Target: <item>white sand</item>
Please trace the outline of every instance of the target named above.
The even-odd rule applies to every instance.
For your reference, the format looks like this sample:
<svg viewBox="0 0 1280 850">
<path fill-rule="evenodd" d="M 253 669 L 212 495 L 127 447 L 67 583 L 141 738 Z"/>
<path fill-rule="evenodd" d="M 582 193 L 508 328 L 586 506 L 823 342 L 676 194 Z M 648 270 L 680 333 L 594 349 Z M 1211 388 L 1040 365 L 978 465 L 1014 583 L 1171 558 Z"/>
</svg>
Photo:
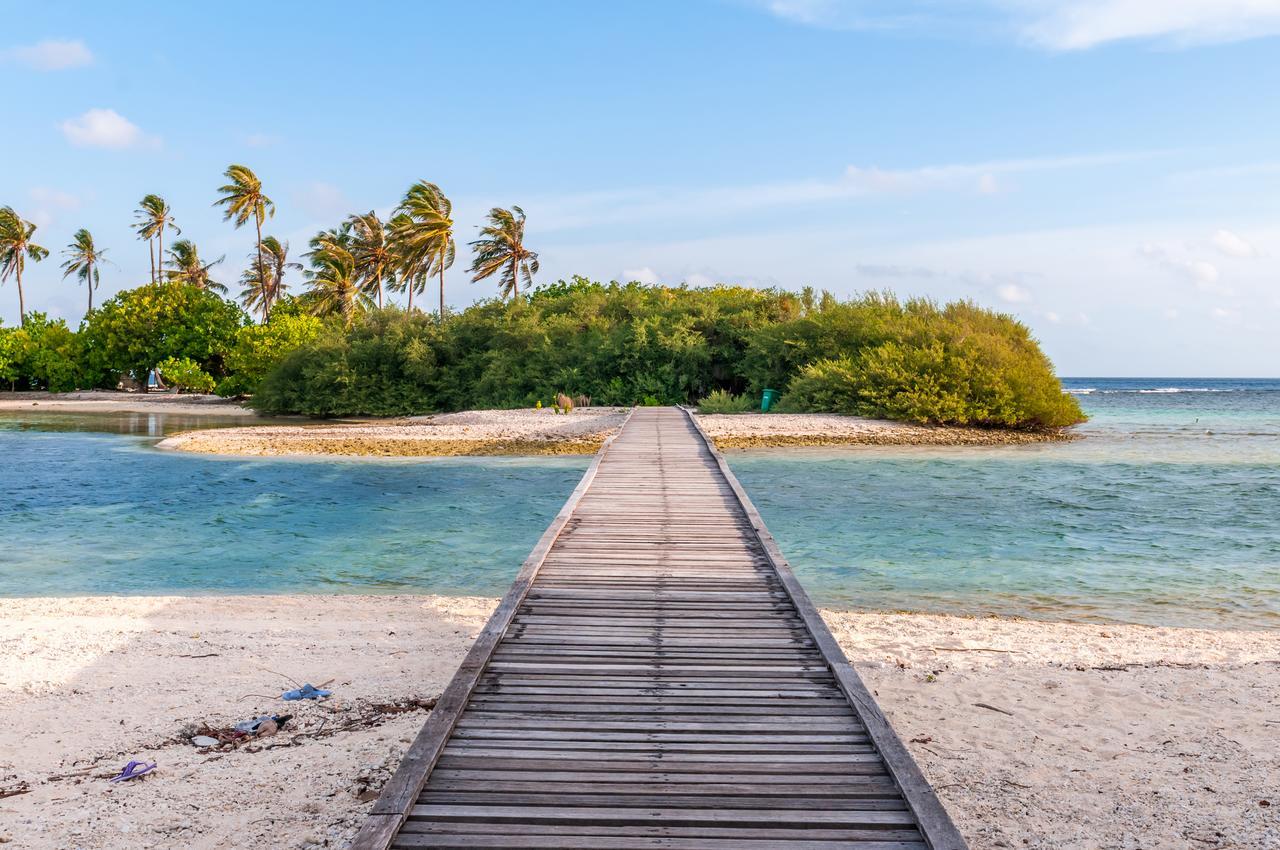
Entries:
<svg viewBox="0 0 1280 850">
<path fill-rule="evenodd" d="M 165 392 L 131 393 L 104 391 L 83 391 L 57 394 L 31 392 L 11 393 L 0 393 L 0 411 L 75 413 L 161 413 L 209 416 L 255 416 L 255 412 L 239 403 L 213 395 L 178 394 Z"/>
<path fill-rule="evenodd" d="M 439 694 L 490 610 L 493 600 L 398 597 L 286 597 L 0 599 L 0 790 L 28 782 L 32 792 L 0 800 L 0 841 L 35 850 L 117 848 L 267 848 L 344 847 L 373 795 L 427 715 L 421 711 L 389 716 L 381 725 L 295 742 L 290 727 L 257 750 L 205 755 L 176 739 L 184 724 L 228 724 L 263 713 L 298 713 L 297 728 L 313 731 L 349 722 L 375 703 Z M 826 613 L 830 623 L 976 850 L 999 847 L 1086 850 L 1098 848 L 1280 848 L 1276 776 L 1280 776 L 1280 632 L 1221 632 L 907 615 Z M 335 697 L 325 705 L 288 703 L 266 697 L 291 686 L 284 676 L 317 684 L 332 677 Z M 153 758 L 161 765 L 152 777 L 112 787 L 102 777 L 132 758 Z"/>
<path fill-rule="evenodd" d="M 470 454 L 594 453 L 606 437 L 618 430 L 626 419 L 627 408 L 578 408 L 568 414 L 556 414 L 551 408 L 472 411 L 363 423 L 225 428 L 186 432 L 159 442 L 159 448 L 204 453 L 268 456 L 312 455 L 358 455 L 403 456 Z"/>
<path fill-rule="evenodd" d="M 916 425 L 907 423 L 834 414 L 745 413 L 741 414 L 699 414 L 698 419 L 703 429 L 722 448 L 756 448 L 798 446 L 865 445 L 987 445 L 1053 441 L 1071 438 L 1060 432 L 1034 433 L 994 429 Z"/>
</svg>

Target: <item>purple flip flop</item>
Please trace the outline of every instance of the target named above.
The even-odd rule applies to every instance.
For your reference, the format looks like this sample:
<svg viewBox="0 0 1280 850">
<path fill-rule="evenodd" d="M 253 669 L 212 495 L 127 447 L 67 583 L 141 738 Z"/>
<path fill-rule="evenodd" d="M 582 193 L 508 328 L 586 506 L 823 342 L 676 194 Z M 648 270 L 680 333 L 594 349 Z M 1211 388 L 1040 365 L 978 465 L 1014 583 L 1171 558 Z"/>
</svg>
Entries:
<svg viewBox="0 0 1280 850">
<path fill-rule="evenodd" d="M 130 761 L 123 769 L 120 774 L 110 779 L 109 782 L 116 783 L 137 778 L 144 775 L 156 769 L 158 763 L 154 762 L 149 763 L 138 761 Z"/>
</svg>

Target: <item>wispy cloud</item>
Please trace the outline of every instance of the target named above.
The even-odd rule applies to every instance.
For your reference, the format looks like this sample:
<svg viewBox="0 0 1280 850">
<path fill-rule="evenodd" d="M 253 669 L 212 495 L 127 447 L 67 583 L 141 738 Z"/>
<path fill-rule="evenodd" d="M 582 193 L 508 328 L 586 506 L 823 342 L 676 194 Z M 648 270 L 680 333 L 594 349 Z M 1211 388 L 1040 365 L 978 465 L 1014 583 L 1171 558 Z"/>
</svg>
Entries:
<svg viewBox="0 0 1280 850">
<path fill-rule="evenodd" d="M 1193 284 L 1197 290 L 1205 293 L 1230 296 L 1235 294 L 1234 288 L 1222 281 L 1219 268 L 1207 260 L 1196 256 L 1191 246 L 1176 246 L 1152 243 L 1146 243 L 1140 249 L 1141 255 L 1158 266 Z"/>
<path fill-rule="evenodd" d="M 1280 34 L 1280 0 L 958 0 L 949 4 L 923 0 L 745 0 L 752 5 L 789 22 L 816 27 L 857 30 L 890 29 L 933 33 L 965 29 L 976 35 L 1003 32 L 1030 45 L 1054 51 L 1083 50 L 1118 41 L 1144 40 L 1182 46 L 1243 40 Z"/>
<path fill-rule="evenodd" d="M 145 133 L 136 125 L 112 109 L 102 108 L 93 108 L 76 117 L 62 122 L 59 127 L 70 143 L 79 147 L 93 147 L 113 149 L 124 149 L 140 147 L 158 147 L 160 143 L 158 138 Z"/>
<path fill-rule="evenodd" d="M 1032 16 L 1020 29 L 1033 43 L 1056 50 L 1079 50 L 1117 41 L 1141 39 L 1162 41 L 1178 45 L 1190 45 L 1237 41 L 1280 34 L 1280 0 L 1012 0 L 1011 8 L 1028 12 Z"/>
<path fill-rule="evenodd" d="M 302 187 L 293 194 L 294 201 L 313 219 L 325 221 L 351 213 L 352 205 L 340 188 L 324 181 L 313 181 Z"/>
<path fill-rule="evenodd" d="M 1252 244 L 1234 232 L 1224 229 L 1220 229 L 1212 236 L 1212 242 L 1215 248 L 1223 255 L 1235 258 L 1252 258 L 1258 256 L 1258 251 Z"/>
<path fill-rule="evenodd" d="M 61 40 L 51 39 L 24 46 L 17 46 L 0 50 L 0 60 L 19 64 L 35 70 L 44 71 L 56 71 L 84 67 L 92 64 L 94 60 L 92 53 L 82 40 Z"/>
<path fill-rule="evenodd" d="M 850 165 L 838 176 L 697 189 L 655 188 L 595 192 L 536 199 L 525 206 L 532 212 L 536 211 L 538 229 L 545 232 L 624 222 L 669 220 L 675 217 L 707 217 L 779 208 L 935 192 L 990 194 L 1001 190 L 1000 176 L 1111 166 L 1158 156 L 1158 152 L 1125 152 L 1088 155 L 1027 158 L 900 168 L 884 168 L 872 165 Z"/>
</svg>

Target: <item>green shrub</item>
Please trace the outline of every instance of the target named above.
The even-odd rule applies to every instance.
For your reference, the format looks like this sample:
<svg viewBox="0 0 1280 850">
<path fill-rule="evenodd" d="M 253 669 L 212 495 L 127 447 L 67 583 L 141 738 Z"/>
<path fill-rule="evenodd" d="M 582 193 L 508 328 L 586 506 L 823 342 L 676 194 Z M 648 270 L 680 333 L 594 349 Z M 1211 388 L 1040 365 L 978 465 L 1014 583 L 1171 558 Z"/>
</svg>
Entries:
<svg viewBox="0 0 1280 850">
<path fill-rule="evenodd" d="M 708 414 L 725 414 L 749 412 L 758 409 L 758 405 L 751 396 L 745 393 L 733 394 L 726 390 L 715 390 L 697 403 L 698 412 Z"/>
<path fill-rule="evenodd" d="M 439 392 L 436 345 L 440 326 L 431 316 L 388 309 L 371 313 L 348 330 L 338 326 L 326 327 L 316 339 L 292 351 L 268 374 L 251 403 L 255 408 L 268 412 L 293 412 L 316 416 L 357 415 L 390 416 L 436 411 Z"/>
<path fill-rule="evenodd" d="M 201 393 L 211 393 L 216 385 L 214 379 L 200 368 L 199 364 L 188 358 L 174 358 L 170 357 L 161 362 L 155 367 L 164 382 L 184 392 Z"/>
<path fill-rule="evenodd" d="M 784 409 L 796 411 L 835 412 L 923 423 L 1035 429 L 1062 427 L 1084 420 L 1076 399 L 1063 393 L 1049 363 L 1024 326 L 1009 317 L 997 315 L 963 302 L 940 310 L 929 302 L 911 302 L 897 308 L 901 325 L 895 337 L 857 349 L 857 354 L 821 359 L 802 367 L 788 387 Z"/>
<path fill-rule="evenodd" d="M 217 383 L 217 394 L 224 396 L 244 395 L 254 393 L 270 371 L 276 367 L 289 353 L 315 340 L 323 328 L 323 322 L 316 316 L 274 309 L 265 325 L 246 325 L 238 329 L 233 344 L 223 360 L 229 376 Z"/>
<path fill-rule="evenodd" d="M 734 287 L 676 288 L 594 283 L 577 277 L 511 300 L 482 302 L 444 320 L 395 310 L 372 311 L 348 328 L 330 327 L 281 358 L 260 383 L 254 405 L 266 411 L 330 416 L 358 414 L 393 415 L 474 408 L 524 408 L 562 392 L 571 397 L 586 396 L 603 405 L 686 404 L 703 398 L 703 409 L 752 410 L 765 386 L 781 392 L 784 409 L 843 412 L 913 421 L 1024 428 L 1052 428 L 1083 420 L 1074 398 L 1064 395 L 1049 363 L 1025 327 L 1012 318 L 962 302 L 941 307 L 928 300 L 901 301 L 888 294 L 871 294 L 841 303 L 831 296 Z"/>
<path fill-rule="evenodd" d="M 83 355 L 79 338 L 62 319 L 50 320 L 43 312 L 28 313 L 26 323 L 20 327 L 0 328 L 0 379 L 14 389 L 66 392 L 78 389 L 91 383 L 91 378 L 82 366 Z"/>
<path fill-rule="evenodd" d="M 223 359 L 234 343 L 237 332 L 247 321 L 247 317 L 239 307 L 210 291 L 184 284 L 170 282 L 147 285 L 118 293 L 89 315 L 80 334 L 85 352 L 85 367 L 103 385 L 114 386 L 120 375 L 131 375 L 144 386 L 150 371 L 163 360 L 188 358 L 196 362 L 202 370 L 214 376 L 226 375 Z"/>
</svg>

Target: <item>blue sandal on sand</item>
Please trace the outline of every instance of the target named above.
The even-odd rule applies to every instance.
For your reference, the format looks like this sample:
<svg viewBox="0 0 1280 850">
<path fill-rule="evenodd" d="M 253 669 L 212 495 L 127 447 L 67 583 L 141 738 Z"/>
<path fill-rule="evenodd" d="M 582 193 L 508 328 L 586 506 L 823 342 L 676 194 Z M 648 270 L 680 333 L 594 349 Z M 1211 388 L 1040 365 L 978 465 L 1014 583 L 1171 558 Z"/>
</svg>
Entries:
<svg viewBox="0 0 1280 850">
<path fill-rule="evenodd" d="M 109 782 L 116 783 L 129 780 L 134 779 L 147 774 L 156 769 L 158 763 L 154 762 L 149 763 L 131 760 L 123 769 L 120 774 L 110 779 Z"/>
<path fill-rule="evenodd" d="M 281 698 L 288 701 L 307 699 L 319 699 L 330 695 L 331 691 L 319 689 L 308 683 L 298 689 L 289 691 L 282 694 Z"/>
</svg>

